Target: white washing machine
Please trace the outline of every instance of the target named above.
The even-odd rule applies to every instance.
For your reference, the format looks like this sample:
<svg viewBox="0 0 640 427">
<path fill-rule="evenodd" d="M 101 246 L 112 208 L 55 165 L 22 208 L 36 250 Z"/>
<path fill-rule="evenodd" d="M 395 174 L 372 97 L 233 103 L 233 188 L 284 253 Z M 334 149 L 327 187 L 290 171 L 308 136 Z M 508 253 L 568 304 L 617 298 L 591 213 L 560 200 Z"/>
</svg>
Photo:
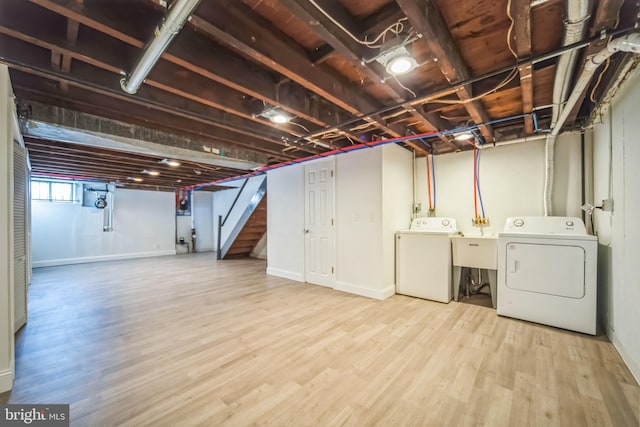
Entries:
<svg viewBox="0 0 640 427">
<path fill-rule="evenodd" d="M 498 275 L 497 314 L 583 333 L 595 335 L 596 330 L 597 258 L 597 237 L 587 234 L 584 224 L 581 219 L 572 217 L 517 217 L 508 219 L 503 232 L 498 234 Z"/>
<path fill-rule="evenodd" d="M 452 299 L 452 271 L 450 235 L 457 233 L 457 225 L 455 219 L 439 217 L 414 218 L 409 230 L 396 232 L 396 293 L 447 303 Z"/>
</svg>

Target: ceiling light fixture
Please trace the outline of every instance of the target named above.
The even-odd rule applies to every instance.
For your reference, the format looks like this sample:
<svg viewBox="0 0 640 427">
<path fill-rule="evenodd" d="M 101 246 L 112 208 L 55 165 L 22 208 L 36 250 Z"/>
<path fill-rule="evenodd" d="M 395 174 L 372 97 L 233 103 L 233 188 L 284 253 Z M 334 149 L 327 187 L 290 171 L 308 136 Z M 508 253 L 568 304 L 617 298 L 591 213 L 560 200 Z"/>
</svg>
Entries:
<svg viewBox="0 0 640 427">
<path fill-rule="evenodd" d="M 453 138 L 457 141 L 466 141 L 474 138 L 474 134 L 470 132 L 461 132 L 463 133 L 456 134 Z"/>
<path fill-rule="evenodd" d="M 268 119 L 272 122 L 278 124 L 282 124 L 287 123 L 293 118 L 283 111 L 276 107 L 268 107 L 258 115 Z"/>
<path fill-rule="evenodd" d="M 413 70 L 418 65 L 415 59 L 411 55 L 405 46 L 398 46 L 387 51 L 376 58 L 376 61 L 382 64 L 387 72 L 392 75 L 400 75 L 405 74 Z"/>
<path fill-rule="evenodd" d="M 161 174 L 157 171 L 150 170 L 144 169 L 144 170 L 140 172 L 143 174 L 148 174 L 146 175 L 157 176 Z"/>
<path fill-rule="evenodd" d="M 175 160 L 168 159 L 164 159 L 159 162 L 159 163 L 168 165 L 168 166 L 172 167 L 176 167 L 180 166 L 181 163 Z"/>
<path fill-rule="evenodd" d="M 136 182 L 142 182 L 143 180 L 142 178 L 136 177 L 127 177 L 127 180 L 130 180 Z"/>
</svg>

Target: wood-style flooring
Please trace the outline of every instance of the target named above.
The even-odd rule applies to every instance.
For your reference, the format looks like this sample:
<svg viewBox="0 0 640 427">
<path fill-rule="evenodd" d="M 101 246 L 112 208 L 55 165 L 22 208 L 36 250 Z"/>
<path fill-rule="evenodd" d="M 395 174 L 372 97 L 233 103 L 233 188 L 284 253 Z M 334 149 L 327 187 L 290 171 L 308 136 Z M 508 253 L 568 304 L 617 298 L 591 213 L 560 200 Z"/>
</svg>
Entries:
<svg viewBox="0 0 640 427">
<path fill-rule="evenodd" d="M 29 297 L 29 322 L 17 338 L 17 376 L 13 392 L 0 395 L 0 401 L 14 403 L 70 403 L 72 425 L 189 426 L 291 425 L 296 426 L 378 425 L 387 426 L 639 426 L 640 389 L 607 337 L 593 337 L 497 316 L 494 309 L 462 303 L 442 304 L 398 295 L 379 301 L 265 275 L 265 261 L 251 259 L 216 261 L 213 253 L 35 269 Z"/>
</svg>

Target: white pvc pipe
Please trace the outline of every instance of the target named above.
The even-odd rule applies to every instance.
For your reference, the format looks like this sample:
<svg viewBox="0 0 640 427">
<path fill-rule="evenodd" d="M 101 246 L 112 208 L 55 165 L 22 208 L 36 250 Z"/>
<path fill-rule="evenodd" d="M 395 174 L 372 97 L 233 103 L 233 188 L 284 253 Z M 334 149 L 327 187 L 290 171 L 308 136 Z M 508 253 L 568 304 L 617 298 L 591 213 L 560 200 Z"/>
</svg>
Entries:
<svg viewBox="0 0 640 427">
<path fill-rule="evenodd" d="M 567 98 L 577 56 L 576 52 L 573 50 L 559 57 L 553 88 L 553 103 L 551 129 L 555 128 L 559 117 L 567 108 L 564 104 Z M 583 39 L 589 17 L 588 12 L 588 0 L 567 0 L 567 19 L 565 23 L 565 31 L 563 39 L 563 46 L 570 45 Z M 543 194 L 544 216 L 552 215 L 552 195 L 554 175 L 554 165 L 555 135 L 548 135 L 545 145 L 545 177 Z"/>
<path fill-rule="evenodd" d="M 501 146 L 514 144 L 519 143 L 535 141 L 544 139 L 547 137 L 544 135 L 537 135 L 533 136 L 518 138 L 509 140 L 499 141 L 494 142 L 496 143 L 478 144 L 476 142 L 476 147 L 479 149 L 486 149 Z"/>
<path fill-rule="evenodd" d="M 591 57 L 585 64 L 584 69 L 577 81 L 573 91 L 559 117 L 557 122 L 549 135 L 547 141 L 545 154 L 549 163 L 547 167 L 553 170 L 553 148 L 556 138 L 574 107 L 581 98 L 583 93 L 590 81 L 597 68 L 611 56 L 619 51 L 636 53 L 640 53 L 640 33 L 637 32 L 617 39 L 608 44 L 605 48 Z M 545 199 L 545 216 L 551 215 L 551 192 L 553 185 L 553 173 L 545 175 L 545 187 L 544 191 Z"/>
<path fill-rule="evenodd" d="M 132 72 L 120 81 L 122 90 L 130 94 L 135 94 L 142 83 L 167 47 L 173 39 L 179 32 L 188 18 L 198 5 L 201 0 L 177 0 L 170 9 L 166 18 L 154 33 L 154 37 L 148 45 L 136 64 Z"/>
</svg>

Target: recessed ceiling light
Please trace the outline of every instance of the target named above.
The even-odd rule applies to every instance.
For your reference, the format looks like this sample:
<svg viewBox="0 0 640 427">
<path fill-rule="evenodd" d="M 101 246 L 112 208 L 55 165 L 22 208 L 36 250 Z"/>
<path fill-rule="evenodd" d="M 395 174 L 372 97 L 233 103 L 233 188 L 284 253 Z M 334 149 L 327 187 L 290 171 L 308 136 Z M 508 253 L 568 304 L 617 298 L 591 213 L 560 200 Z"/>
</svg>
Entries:
<svg viewBox="0 0 640 427">
<path fill-rule="evenodd" d="M 142 178 L 136 177 L 127 177 L 127 180 L 129 180 L 137 182 L 142 182 L 143 180 Z"/>
<path fill-rule="evenodd" d="M 143 169 L 145 170 L 141 171 L 142 174 L 148 174 L 146 175 L 157 176 L 161 174 L 157 171 Z"/>
<path fill-rule="evenodd" d="M 474 138 L 474 137 L 473 133 L 469 132 L 463 132 L 456 135 L 455 135 L 454 139 L 458 141 L 464 141 L 469 140 Z"/>
<path fill-rule="evenodd" d="M 400 75 L 408 73 L 417 67 L 417 62 L 411 55 L 405 46 L 399 46 L 390 49 L 377 57 L 376 61 L 382 64 L 390 75 Z"/>
<path fill-rule="evenodd" d="M 258 115 L 268 119 L 272 122 L 278 124 L 282 124 L 287 123 L 293 118 L 283 111 L 276 107 L 267 107 L 264 111 Z"/>
<path fill-rule="evenodd" d="M 180 166 L 180 162 L 179 162 L 175 160 L 168 159 L 164 159 L 159 162 L 160 163 L 165 164 L 172 167 L 176 167 Z"/>
</svg>

